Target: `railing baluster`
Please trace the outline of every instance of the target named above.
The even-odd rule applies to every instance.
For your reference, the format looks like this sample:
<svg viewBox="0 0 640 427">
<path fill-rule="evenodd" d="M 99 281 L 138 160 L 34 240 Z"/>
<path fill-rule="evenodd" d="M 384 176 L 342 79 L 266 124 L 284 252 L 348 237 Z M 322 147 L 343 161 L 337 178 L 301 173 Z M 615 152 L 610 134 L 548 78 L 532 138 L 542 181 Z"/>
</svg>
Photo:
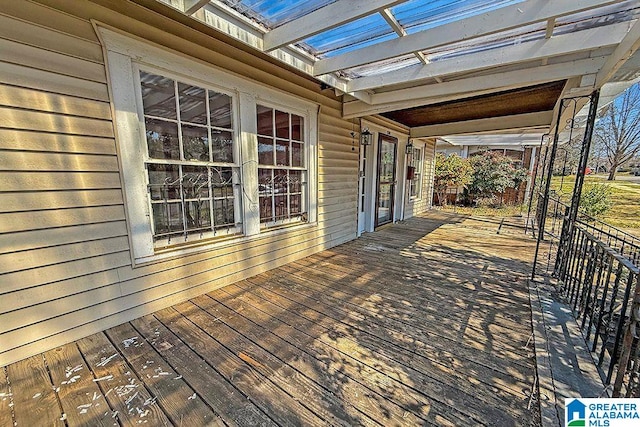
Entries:
<svg viewBox="0 0 640 427">
<path fill-rule="evenodd" d="M 607 262 L 608 266 L 605 275 L 605 281 L 603 286 L 602 295 L 600 301 L 598 313 L 598 317 L 594 333 L 593 345 L 591 351 L 594 352 L 596 351 L 598 340 L 602 326 L 602 322 L 604 314 L 606 301 L 610 283 L 611 283 L 611 275 L 613 270 L 614 258 L 607 254 Z M 587 339 L 588 342 L 588 336 Z"/>
<path fill-rule="evenodd" d="M 626 313 L 628 306 L 629 298 L 633 282 L 633 275 L 629 274 L 625 290 L 624 297 L 622 301 L 622 306 L 616 330 L 616 334 L 615 343 L 607 376 L 607 384 L 611 379 L 615 365 L 620 358 L 618 353 L 621 349 L 622 339 L 626 317 Z M 631 346 L 631 342 L 626 343 L 626 339 L 622 349 L 625 349 Z M 616 377 L 616 385 L 614 385 L 614 396 L 615 398 L 616 388 L 618 381 Z M 620 365 L 623 361 L 626 366 L 627 361 L 622 359 Z M 620 376 L 620 371 L 619 369 L 618 376 Z"/>
</svg>

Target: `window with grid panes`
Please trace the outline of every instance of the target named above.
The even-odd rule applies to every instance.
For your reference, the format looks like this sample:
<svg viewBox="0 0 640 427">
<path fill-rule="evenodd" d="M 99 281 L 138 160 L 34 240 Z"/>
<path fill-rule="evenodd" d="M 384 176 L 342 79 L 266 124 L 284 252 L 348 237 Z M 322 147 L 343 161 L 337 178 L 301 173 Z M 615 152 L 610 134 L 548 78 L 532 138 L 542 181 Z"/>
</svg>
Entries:
<svg viewBox="0 0 640 427">
<path fill-rule="evenodd" d="M 422 182 L 422 157 L 423 149 L 414 147 L 410 156 L 409 164 L 414 167 L 414 172 L 413 179 L 411 179 L 409 184 L 410 194 L 410 199 L 418 199 L 420 198 Z"/>
<path fill-rule="evenodd" d="M 265 226 L 284 224 L 303 221 L 307 221 L 307 169 L 305 163 L 305 125 L 303 117 L 289 112 L 258 104 L 256 108 L 258 147 L 258 181 L 260 222 Z"/>
<path fill-rule="evenodd" d="M 147 175 L 153 238 L 157 246 L 176 244 L 209 237 L 239 233 L 239 199 L 236 188 L 239 181 L 237 164 L 234 160 L 234 136 L 232 106 L 232 99 L 229 95 L 160 75 L 140 70 L 140 83 L 147 153 L 145 164 Z"/>
</svg>

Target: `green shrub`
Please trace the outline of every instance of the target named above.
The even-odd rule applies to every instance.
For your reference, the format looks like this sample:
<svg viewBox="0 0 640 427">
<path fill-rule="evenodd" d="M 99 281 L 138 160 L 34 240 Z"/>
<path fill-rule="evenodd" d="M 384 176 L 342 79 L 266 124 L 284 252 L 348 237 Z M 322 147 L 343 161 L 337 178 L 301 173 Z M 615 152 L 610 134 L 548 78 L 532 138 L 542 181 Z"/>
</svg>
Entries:
<svg viewBox="0 0 640 427">
<path fill-rule="evenodd" d="M 592 184 L 588 184 L 583 187 L 580 200 L 580 211 L 585 214 L 592 217 L 599 217 L 603 215 L 612 207 L 613 203 L 611 196 L 611 190 L 608 185 L 601 183 L 594 183 Z"/>
</svg>

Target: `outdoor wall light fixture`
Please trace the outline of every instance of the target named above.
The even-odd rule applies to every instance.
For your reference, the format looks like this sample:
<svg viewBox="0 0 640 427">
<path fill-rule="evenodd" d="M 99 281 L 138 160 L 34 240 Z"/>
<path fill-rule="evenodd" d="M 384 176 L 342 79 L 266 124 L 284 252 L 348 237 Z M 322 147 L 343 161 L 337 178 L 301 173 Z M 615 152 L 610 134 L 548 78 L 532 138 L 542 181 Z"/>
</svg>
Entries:
<svg viewBox="0 0 640 427">
<path fill-rule="evenodd" d="M 373 139 L 373 135 L 369 130 L 368 128 L 364 128 L 361 133 L 361 145 L 362 145 L 366 146 L 371 144 Z"/>
<path fill-rule="evenodd" d="M 413 152 L 413 143 L 414 142 L 410 141 L 409 142 L 406 146 L 406 147 L 405 151 L 407 155 L 411 155 Z"/>
</svg>

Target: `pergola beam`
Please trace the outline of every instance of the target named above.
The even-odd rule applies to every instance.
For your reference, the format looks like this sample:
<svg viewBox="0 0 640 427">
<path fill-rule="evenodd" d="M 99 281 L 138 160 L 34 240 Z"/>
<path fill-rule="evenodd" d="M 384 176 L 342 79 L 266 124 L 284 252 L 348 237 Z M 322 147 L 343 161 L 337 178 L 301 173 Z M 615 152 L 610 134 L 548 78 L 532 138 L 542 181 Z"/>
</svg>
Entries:
<svg viewBox="0 0 640 427">
<path fill-rule="evenodd" d="M 640 20 L 637 20 L 614 51 L 609 57 L 607 61 L 597 75 L 595 83 L 595 89 L 600 89 L 604 84 L 608 82 L 611 78 L 624 63 L 640 48 Z"/>
<path fill-rule="evenodd" d="M 372 105 L 356 101 L 343 104 L 343 116 L 348 118 L 380 113 L 448 101 L 454 99 L 460 99 L 480 94 L 515 89 L 533 85 L 556 81 L 598 72 L 604 63 L 606 58 L 600 57 L 578 60 L 565 63 L 541 66 L 491 75 L 474 77 L 382 93 L 372 95 Z"/>
<path fill-rule="evenodd" d="M 183 12 L 187 15 L 192 15 L 209 3 L 210 0 L 183 0 Z"/>
<path fill-rule="evenodd" d="M 549 39 L 543 39 L 492 50 L 488 52 L 480 52 L 424 65 L 418 65 L 395 71 L 356 79 L 347 84 L 348 91 L 357 91 L 433 78 L 441 78 L 445 76 L 462 72 L 468 72 L 543 59 L 556 56 L 591 50 L 618 44 L 624 37 L 627 32 L 628 23 L 620 23 L 610 26 L 600 27 L 554 37 Z"/>
<path fill-rule="evenodd" d="M 499 117 L 496 117 L 458 122 L 422 126 L 411 128 L 410 133 L 410 138 L 432 137 L 483 132 L 491 132 L 511 129 L 544 128 L 550 126 L 553 116 L 553 111 L 539 112 Z"/>
<path fill-rule="evenodd" d="M 366 1 L 350 0 L 339 0 L 337 1 L 278 27 L 266 33 L 263 39 L 264 50 L 269 51 L 304 39 L 360 18 L 401 3 L 408 0 L 370 0 Z"/>
<path fill-rule="evenodd" d="M 582 0 L 578 2 L 574 0 L 530 0 L 498 9 L 491 12 L 478 15 L 402 37 L 398 39 L 382 42 L 340 55 L 317 61 L 314 67 L 314 75 L 322 75 L 340 70 L 368 64 L 460 41 L 472 39 L 484 35 L 492 34 L 526 25 L 615 3 L 622 0 Z"/>
</svg>

